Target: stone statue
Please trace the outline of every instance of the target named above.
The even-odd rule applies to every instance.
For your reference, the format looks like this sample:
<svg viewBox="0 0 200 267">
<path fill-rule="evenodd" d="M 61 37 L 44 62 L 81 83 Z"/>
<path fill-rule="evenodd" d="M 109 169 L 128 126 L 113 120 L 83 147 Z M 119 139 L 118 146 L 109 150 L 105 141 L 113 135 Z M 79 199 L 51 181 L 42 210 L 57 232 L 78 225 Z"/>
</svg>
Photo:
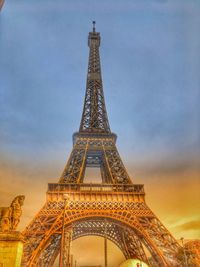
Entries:
<svg viewBox="0 0 200 267">
<path fill-rule="evenodd" d="M 21 206 L 22 206 L 24 202 L 25 196 L 21 195 L 20 195 L 16 197 L 15 197 L 10 206 L 11 207 L 0 207 L 0 231 L 2 232 L 11 231 L 15 231 L 20 221 L 20 219 L 22 212 Z"/>
</svg>

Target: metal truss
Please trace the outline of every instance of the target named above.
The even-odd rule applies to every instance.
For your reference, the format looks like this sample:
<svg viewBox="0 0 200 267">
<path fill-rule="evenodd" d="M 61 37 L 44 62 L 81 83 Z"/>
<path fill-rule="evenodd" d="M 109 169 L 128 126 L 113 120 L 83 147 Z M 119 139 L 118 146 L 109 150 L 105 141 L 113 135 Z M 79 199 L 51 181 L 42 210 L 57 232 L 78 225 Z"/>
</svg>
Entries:
<svg viewBox="0 0 200 267">
<path fill-rule="evenodd" d="M 141 191 L 138 190 L 138 186 L 130 185 L 128 190 L 119 186 L 118 191 L 114 191 L 112 187 L 108 185 L 95 185 L 85 184 L 81 185 L 75 189 L 68 189 L 73 188 L 73 184 L 59 187 L 59 184 L 51 185 L 47 195 L 47 202 L 32 222 L 26 229 L 24 233 L 26 241 L 24 252 L 24 266 L 38 266 L 39 259 L 45 255 L 49 255 L 49 262 L 52 262 L 58 251 L 59 247 L 59 240 L 58 235 L 61 235 L 63 223 L 63 211 L 65 208 L 65 219 L 64 223 L 65 227 L 73 227 L 73 238 L 77 238 L 84 235 L 93 234 L 104 236 L 105 218 L 111 231 L 107 231 L 106 237 L 117 244 L 122 250 L 126 257 L 131 257 L 136 256 L 145 260 L 146 257 L 143 248 L 143 244 L 149 250 L 158 266 L 179 266 L 177 261 L 175 255 L 179 247 L 176 241 L 151 211 L 145 203 L 143 187 L 140 185 Z M 68 194 L 69 200 L 66 210 L 63 198 L 63 194 Z"/>
<path fill-rule="evenodd" d="M 91 235 L 105 237 L 114 243 L 120 248 L 124 255 L 127 259 L 132 257 L 139 256 L 140 259 L 146 262 L 148 261 L 141 243 L 134 232 L 123 225 L 112 220 L 101 218 L 96 219 L 92 218 L 92 219 L 83 220 L 76 223 L 73 227 L 73 239 L 76 239 L 80 237 L 85 236 Z M 126 242 L 128 239 L 128 243 Z"/>
<path fill-rule="evenodd" d="M 148 261 L 146 251 L 149 251 L 153 260 L 153 267 L 176 267 L 181 266 L 176 256 L 176 254 L 180 247 L 177 242 L 145 203 L 144 185 L 133 184 L 124 166 L 116 147 L 116 135 L 111 133 L 106 112 L 102 83 L 99 52 L 100 36 L 93 26 L 93 32 L 89 33 L 88 45 L 90 49 L 86 93 L 84 107 L 79 132 L 73 135 L 73 148 L 71 154 L 58 183 L 48 184 L 47 198 L 46 203 L 23 232 L 25 240 L 23 262 L 23 266 L 36 267 L 36 266 L 47 267 L 53 266 L 54 261 L 60 252 L 63 256 L 64 261 L 64 265 L 69 266 L 70 241 L 86 235 L 95 235 L 105 237 L 115 243 L 121 250 L 127 259 L 136 257 L 151 265 Z M 84 183 L 85 170 L 90 167 L 96 167 L 101 169 L 102 183 L 96 184 L 88 184 Z"/>
<path fill-rule="evenodd" d="M 89 57 L 87 80 L 85 99 L 84 105 L 81 122 L 79 132 L 103 132 L 110 133 L 110 128 L 107 115 L 104 97 L 102 81 L 101 75 L 101 71 L 99 51 L 100 41 L 100 34 L 96 32 L 94 27 L 93 32 L 89 32 L 88 45 L 90 49 Z"/>
<path fill-rule="evenodd" d="M 91 136 L 79 134 L 77 132 L 74 146 L 66 166 L 62 175 L 60 179 L 59 183 L 82 183 L 84 178 L 85 170 L 88 167 L 98 167 L 101 169 L 102 177 L 102 181 L 105 183 L 109 183 L 120 184 L 118 183 L 127 184 L 131 184 L 131 180 L 123 164 L 115 144 L 115 140 L 112 135 L 100 136 L 95 136 L 94 134 Z"/>
<path fill-rule="evenodd" d="M 145 262 L 148 262 L 144 249 L 141 242 L 133 230 L 129 228 L 124 226 L 119 223 L 112 220 L 100 218 L 94 218 L 92 219 L 82 220 L 77 222 L 73 225 L 72 240 L 74 240 L 84 236 L 96 236 L 105 237 L 111 241 L 116 244 L 123 253 L 126 259 L 136 257 L 136 256 Z M 42 266 L 51 266 L 59 254 L 60 250 L 60 243 L 61 235 L 56 235 L 49 243 L 49 244 L 43 252 L 40 257 L 39 262 L 42 262 Z M 69 253 L 66 254 L 69 255 Z"/>
</svg>

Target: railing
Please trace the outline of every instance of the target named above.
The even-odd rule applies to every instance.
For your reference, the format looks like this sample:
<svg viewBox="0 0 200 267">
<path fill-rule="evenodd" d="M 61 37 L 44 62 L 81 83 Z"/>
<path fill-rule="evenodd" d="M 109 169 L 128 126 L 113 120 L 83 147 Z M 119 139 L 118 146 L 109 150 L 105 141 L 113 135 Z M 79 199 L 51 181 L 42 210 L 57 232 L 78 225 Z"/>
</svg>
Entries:
<svg viewBox="0 0 200 267">
<path fill-rule="evenodd" d="M 49 183 L 48 186 L 48 192 L 54 192 L 77 191 L 86 192 L 90 191 L 95 192 L 93 191 L 100 192 L 130 192 L 144 194 L 144 186 L 141 184 L 102 184 L 84 183 L 80 184 L 66 183 Z"/>
</svg>

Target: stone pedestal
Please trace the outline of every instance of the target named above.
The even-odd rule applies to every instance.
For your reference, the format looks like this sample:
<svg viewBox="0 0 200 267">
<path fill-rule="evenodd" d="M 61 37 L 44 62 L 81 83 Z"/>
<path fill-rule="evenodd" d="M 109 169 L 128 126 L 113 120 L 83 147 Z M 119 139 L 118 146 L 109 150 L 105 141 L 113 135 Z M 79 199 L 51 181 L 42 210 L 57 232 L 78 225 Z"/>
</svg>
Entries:
<svg viewBox="0 0 200 267">
<path fill-rule="evenodd" d="M 23 238 L 20 232 L 14 231 L 16 232 L 0 232 L 0 267 L 20 267 L 21 265 L 21 260 L 23 252 Z"/>
</svg>

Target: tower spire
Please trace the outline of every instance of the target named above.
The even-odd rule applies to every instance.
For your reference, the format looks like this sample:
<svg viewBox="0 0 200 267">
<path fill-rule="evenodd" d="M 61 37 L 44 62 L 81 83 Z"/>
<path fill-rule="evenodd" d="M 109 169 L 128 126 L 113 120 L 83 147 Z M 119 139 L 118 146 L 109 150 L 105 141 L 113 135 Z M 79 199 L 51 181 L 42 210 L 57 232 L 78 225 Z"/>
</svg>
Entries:
<svg viewBox="0 0 200 267">
<path fill-rule="evenodd" d="M 93 23 L 93 34 L 96 30 L 95 28 L 96 22 L 96 21 L 91 22 Z"/>
<path fill-rule="evenodd" d="M 85 98 L 82 116 L 79 132 L 106 133 L 111 133 L 107 114 L 105 104 L 102 81 L 101 72 L 100 57 L 99 53 L 100 39 L 100 33 L 96 31 L 95 26 L 96 22 L 93 20 L 93 31 L 89 33 L 88 39 L 89 53 L 89 57 L 87 77 L 86 90 Z"/>
</svg>

